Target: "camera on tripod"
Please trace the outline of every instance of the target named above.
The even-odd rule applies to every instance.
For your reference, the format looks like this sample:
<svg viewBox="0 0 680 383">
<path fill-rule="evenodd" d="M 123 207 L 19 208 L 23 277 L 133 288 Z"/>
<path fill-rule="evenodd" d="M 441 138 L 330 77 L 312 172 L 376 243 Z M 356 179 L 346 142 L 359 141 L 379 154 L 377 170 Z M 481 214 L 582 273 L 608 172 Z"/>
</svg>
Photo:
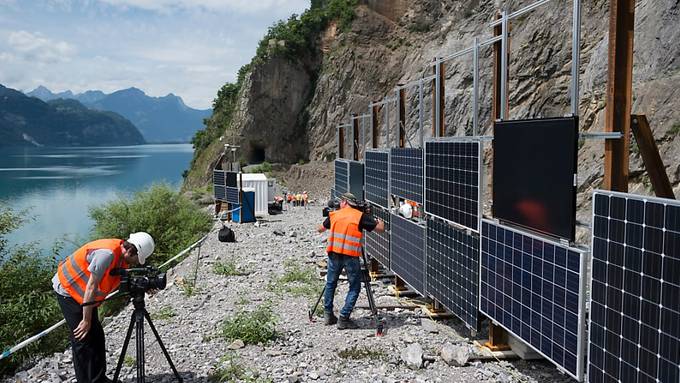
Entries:
<svg viewBox="0 0 680 383">
<path fill-rule="evenodd" d="M 336 198 L 328 201 L 327 207 L 324 207 L 322 211 L 322 217 L 328 217 L 330 212 L 340 209 L 340 200 Z M 352 207 L 364 213 L 369 215 L 372 213 L 371 209 L 370 204 L 363 201 L 357 203 L 357 205 Z"/>
<path fill-rule="evenodd" d="M 119 290 L 122 293 L 126 293 L 133 295 L 145 292 L 151 290 L 160 290 L 165 289 L 167 282 L 165 273 L 161 273 L 159 269 L 151 266 L 141 268 L 119 269 L 115 269 L 112 271 L 112 275 L 121 275 L 121 280 Z"/>
</svg>

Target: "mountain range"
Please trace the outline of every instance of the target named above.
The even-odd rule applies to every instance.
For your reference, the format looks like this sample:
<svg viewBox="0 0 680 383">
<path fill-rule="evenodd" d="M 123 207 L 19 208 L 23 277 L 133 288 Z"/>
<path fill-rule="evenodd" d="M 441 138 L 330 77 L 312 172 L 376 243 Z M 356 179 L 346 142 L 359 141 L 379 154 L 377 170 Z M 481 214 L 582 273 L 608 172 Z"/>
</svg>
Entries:
<svg viewBox="0 0 680 383">
<path fill-rule="evenodd" d="M 142 90 L 133 87 L 108 94 L 98 90 L 91 90 L 81 93 L 75 94 L 69 90 L 55 94 L 43 85 L 25 94 L 46 101 L 58 99 L 73 99 L 94 110 L 115 112 L 130 120 L 140 131 L 148 143 L 172 142 L 190 142 L 196 131 L 204 128 L 203 119 L 209 117 L 212 113 L 212 109 L 202 110 L 187 107 L 181 98 L 171 93 L 162 97 L 152 97 L 145 94 Z"/>
<path fill-rule="evenodd" d="M 144 144 L 145 140 L 137 128 L 127 119 L 114 112 L 91 110 L 76 100 L 68 99 L 55 99 L 45 102 L 36 98 L 27 96 L 19 91 L 0 85 L 0 147 L 17 146 L 107 146 Z"/>
</svg>

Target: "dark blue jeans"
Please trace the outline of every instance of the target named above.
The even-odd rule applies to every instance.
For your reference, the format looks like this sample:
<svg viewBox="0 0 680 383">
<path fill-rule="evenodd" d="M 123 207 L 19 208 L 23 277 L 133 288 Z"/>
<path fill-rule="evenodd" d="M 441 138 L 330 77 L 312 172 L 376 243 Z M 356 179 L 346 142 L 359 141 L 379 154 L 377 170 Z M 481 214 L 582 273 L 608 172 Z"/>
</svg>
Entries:
<svg viewBox="0 0 680 383">
<path fill-rule="evenodd" d="M 348 278 L 349 286 L 349 290 L 346 297 L 344 305 L 339 315 L 346 318 L 349 317 L 359 296 L 361 288 L 361 267 L 359 257 L 355 257 L 338 254 L 331 252 L 328 257 L 327 277 L 324 296 L 324 310 L 328 312 L 333 312 L 333 305 L 334 295 L 337 285 L 338 280 L 344 267 Z"/>
</svg>

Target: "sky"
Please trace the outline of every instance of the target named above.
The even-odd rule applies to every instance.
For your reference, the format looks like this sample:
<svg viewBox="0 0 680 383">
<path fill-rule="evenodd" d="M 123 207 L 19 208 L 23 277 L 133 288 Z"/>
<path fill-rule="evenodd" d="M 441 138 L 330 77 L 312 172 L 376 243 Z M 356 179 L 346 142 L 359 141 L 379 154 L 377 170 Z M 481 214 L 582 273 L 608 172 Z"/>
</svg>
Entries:
<svg viewBox="0 0 680 383">
<path fill-rule="evenodd" d="M 270 25 L 295 13 L 300 14 L 310 5 L 308 0 L 0 0 L 0 84 L 22 91 L 29 91 L 42 84 L 54 92 L 69 90 L 78 93 L 88 90 L 101 90 L 107 93 L 131 87 L 140 88 L 151 96 L 164 96 L 170 93 L 180 96 L 189 107 L 205 109 L 210 108 L 219 88 L 226 82 L 234 82 L 239 68 L 250 61 L 260 40 Z"/>
</svg>

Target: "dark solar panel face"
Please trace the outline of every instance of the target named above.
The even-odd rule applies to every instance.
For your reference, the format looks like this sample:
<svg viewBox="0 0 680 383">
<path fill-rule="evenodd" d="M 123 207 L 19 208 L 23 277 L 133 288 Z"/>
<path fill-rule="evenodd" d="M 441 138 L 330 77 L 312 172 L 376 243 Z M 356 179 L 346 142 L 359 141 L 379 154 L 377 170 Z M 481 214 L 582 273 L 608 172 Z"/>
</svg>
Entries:
<svg viewBox="0 0 680 383">
<path fill-rule="evenodd" d="M 365 154 L 365 191 L 367 200 L 388 209 L 388 192 L 389 178 L 388 169 L 389 153 L 385 151 L 375 151 L 367 150 Z"/>
<path fill-rule="evenodd" d="M 375 259 L 384 266 L 389 269 L 390 253 L 390 214 L 388 210 L 376 206 L 372 206 L 372 210 L 374 218 L 383 220 L 385 225 L 385 231 L 381 233 L 373 232 L 366 232 L 365 239 L 365 246 L 367 255 Z"/>
<path fill-rule="evenodd" d="M 427 272 L 427 293 L 466 323 L 469 328 L 478 329 L 479 285 L 479 238 L 477 234 L 471 235 L 440 220 L 430 219 L 427 224 Z"/>
<path fill-rule="evenodd" d="M 680 205 L 679 201 L 665 200 L 615 192 L 595 191 L 593 213 L 592 274 L 588 378 L 590 382 L 680 382 Z"/>
<path fill-rule="evenodd" d="M 426 175 L 426 212 L 448 221 L 454 222 L 469 228 L 475 231 L 479 231 L 479 204 L 480 146 L 479 142 L 463 141 L 433 141 L 426 143 L 425 157 Z"/>
<path fill-rule="evenodd" d="M 349 191 L 348 178 L 348 172 L 349 164 L 347 161 L 339 160 L 335 160 L 335 191 L 338 196 L 343 194 Z"/>
<path fill-rule="evenodd" d="M 234 187 L 234 188 L 238 186 L 237 182 L 237 178 L 238 174 L 237 172 L 226 171 L 228 172 L 225 172 L 225 185 L 229 187 Z"/>
<path fill-rule="evenodd" d="M 225 190 L 226 197 L 226 201 L 230 203 L 237 204 L 239 203 L 239 189 L 235 187 L 226 187 L 226 192 Z"/>
<path fill-rule="evenodd" d="M 391 194 L 423 204 L 423 151 L 419 148 L 392 148 L 390 154 L 390 180 Z"/>
<path fill-rule="evenodd" d="M 213 185 L 225 186 L 225 172 L 220 170 L 214 170 L 213 173 Z"/>
<path fill-rule="evenodd" d="M 400 216 L 392 215 L 391 218 L 390 243 L 391 247 L 390 262 L 390 269 L 414 289 L 420 293 L 424 293 L 424 280 L 425 242 L 424 244 L 425 228 L 415 223 Z"/>
<path fill-rule="evenodd" d="M 217 200 L 222 201 L 226 201 L 226 194 L 225 187 L 223 186 L 214 185 L 213 187 L 214 191 L 214 199 Z"/>
<path fill-rule="evenodd" d="M 556 242 L 547 241 L 487 220 L 482 220 L 481 275 L 480 311 L 525 342 L 576 379 L 581 380 L 583 373 L 584 311 L 583 284 L 580 278 L 585 272 L 583 265 L 584 254 L 580 250 L 563 246 Z"/>
</svg>

